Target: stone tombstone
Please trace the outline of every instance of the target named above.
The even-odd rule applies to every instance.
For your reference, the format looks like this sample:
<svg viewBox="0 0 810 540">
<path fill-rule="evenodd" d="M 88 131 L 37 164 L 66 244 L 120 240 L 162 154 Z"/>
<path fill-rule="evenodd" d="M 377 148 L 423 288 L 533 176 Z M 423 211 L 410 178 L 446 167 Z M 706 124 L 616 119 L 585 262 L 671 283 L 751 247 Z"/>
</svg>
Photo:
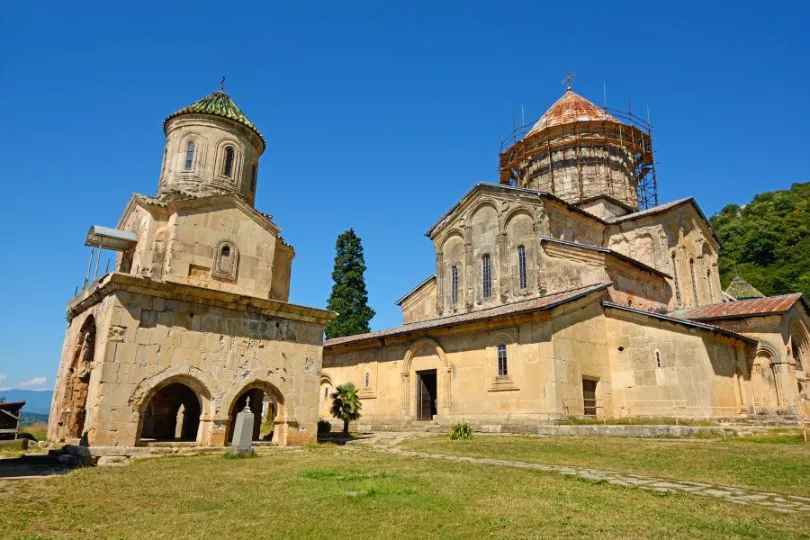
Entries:
<svg viewBox="0 0 810 540">
<path fill-rule="evenodd" d="M 249 454 L 253 453 L 252 440 L 253 436 L 254 414 L 250 408 L 250 399 L 248 396 L 244 409 L 237 414 L 234 429 L 231 445 L 231 453 Z"/>
</svg>

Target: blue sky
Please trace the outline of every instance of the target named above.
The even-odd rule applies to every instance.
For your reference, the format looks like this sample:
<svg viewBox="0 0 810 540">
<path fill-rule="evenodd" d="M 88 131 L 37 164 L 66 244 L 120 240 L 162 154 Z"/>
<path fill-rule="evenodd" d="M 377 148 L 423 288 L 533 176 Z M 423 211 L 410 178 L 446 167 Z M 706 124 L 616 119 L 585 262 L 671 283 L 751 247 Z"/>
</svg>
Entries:
<svg viewBox="0 0 810 540">
<path fill-rule="evenodd" d="M 224 73 L 228 92 L 265 135 L 269 146 L 261 161 L 256 207 L 271 214 L 295 249 L 291 302 L 323 307 L 328 296 L 336 235 L 352 226 L 363 239 L 374 330 L 396 325 L 401 319 L 395 300 L 434 271 L 432 245 L 422 234 L 477 181 L 495 182 L 499 142 L 511 129 L 513 112 L 533 120 L 565 90 L 560 81 L 569 69 L 577 73 L 573 89 L 600 105 L 606 83 L 608 106 L 652 111 L 661 201 L 694 195 L 708 215 L 730 202 L 744 203 L 759 191 L 787 188 L 793 182 L 810 181 L 807 128 L 810 123 L 810 10 L 804 2 L 639 3 L 591 2 L 395 2 L 196 2 L 3 2 L 0 11 L 0 158 L 5 197 L 0 222 L 7 243 L 0 271 L 6 305 L 0 313 L 0 387 L 52 388 L 65 329 L 64 308 L 86 271 L 88 253 L 82 241 L 90 224 L 115 225 L 131 193 L 155 193 L 162 152 L 162 118 L 216 89 Z"/>
</svg>

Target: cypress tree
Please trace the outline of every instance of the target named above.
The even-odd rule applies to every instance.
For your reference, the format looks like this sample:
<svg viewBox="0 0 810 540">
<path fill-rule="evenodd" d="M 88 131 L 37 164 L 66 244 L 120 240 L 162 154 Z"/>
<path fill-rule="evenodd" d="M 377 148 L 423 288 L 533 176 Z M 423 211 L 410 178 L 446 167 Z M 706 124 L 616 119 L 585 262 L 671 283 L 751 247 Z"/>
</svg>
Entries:
<svg viewBox="0 0 810 540">
<path fill-rule="evenodd" d="M 336 254 L 334 268 L 332 275 L 334 284 L 327 305 L 328 309 L 338 312 L 338 317 L 327 324 L 325 329 L 326 339 L 370 332 L 370 322 L 376 312 L 368 306 L 368 296 L 364 279 L 365 266 L 363 249 L 360 238 L 356 235 L 352 228 L 338 236 L 336 244 Z"/>
</svg>

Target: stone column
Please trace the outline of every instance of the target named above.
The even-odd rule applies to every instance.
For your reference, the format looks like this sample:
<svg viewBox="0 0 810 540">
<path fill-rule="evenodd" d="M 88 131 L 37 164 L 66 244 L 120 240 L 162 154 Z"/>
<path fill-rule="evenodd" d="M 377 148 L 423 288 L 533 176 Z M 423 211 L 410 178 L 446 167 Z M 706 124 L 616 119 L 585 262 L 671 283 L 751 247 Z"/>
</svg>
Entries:
<svg viewBox="0 0 810 540">
<path fill-rule="evenodd" d="M 777 394 L 777 411 L 781 412 L 788 415 L 795 415 L 799 413 L 798 400 L 798 390 L 795 381 L 795 377 L 791 377 L 791 375 L 788 362 L 772 363 Z"/>
<path fill-rule="evenodd" d="M 444 284 L 445 282 L 444 273 L 443 254 L 441 250 L 436 250 L 436 289 L 437 293 L 436 300 L 436 315 L 439 316 L 443 315 L 444 303 Z"/>
<path fill-rule="evenodd" d="M 468 311 L 472 309 L 473 307 L 475 295 L 475 270 L 473 262 L 472 243 L 466 240 L 464 245 L 465 253 L 465 297 L 464 301 Z"/>
<path fill-rule="evenodd" d="M 512 277 L 509 272 L 508 265 L 507 242 L 507 236 L 505 232 L 501 232 L 498 236 L 499 262 L 499 274 L 497 278 L 500 296 L 503 303 L 506 303 L 511 289 Z"/>
<path fill-rule="evenodd" d="M 409 411 L 410 391 L 410 383 L 409 373 L 401 373 L 402 394 L 401 411 L 401 415 L 404 422 L 410 419 Z"/>
</svg>

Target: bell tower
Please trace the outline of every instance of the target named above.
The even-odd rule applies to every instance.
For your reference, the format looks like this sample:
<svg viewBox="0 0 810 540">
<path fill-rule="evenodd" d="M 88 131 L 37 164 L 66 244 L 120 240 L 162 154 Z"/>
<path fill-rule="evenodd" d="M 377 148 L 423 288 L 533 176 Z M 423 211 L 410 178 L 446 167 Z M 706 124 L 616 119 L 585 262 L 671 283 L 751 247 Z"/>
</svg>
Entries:
<svg viewBox="0 0 810 540">
<path fill-rule="evenodd" d="M 236 193 L 253 206 L 257 186 L 259 158 L 265 149 L 265 138 L 222 88 L 198 101 L 168 116 L 163 123 L 166 140 L 158 190 L 158 197 L 163 199 L 194 198 L 230 193 Z"/>
</svg>

